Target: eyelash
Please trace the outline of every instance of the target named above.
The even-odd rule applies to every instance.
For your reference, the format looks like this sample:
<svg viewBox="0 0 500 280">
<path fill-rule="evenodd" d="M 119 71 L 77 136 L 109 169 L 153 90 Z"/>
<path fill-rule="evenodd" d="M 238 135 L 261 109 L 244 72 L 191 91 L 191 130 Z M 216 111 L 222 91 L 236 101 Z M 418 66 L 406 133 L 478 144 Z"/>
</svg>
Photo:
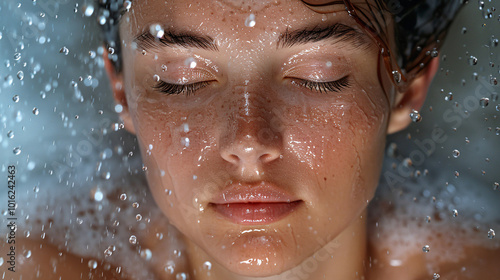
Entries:
<svg viewBox="0 0 500 280">
<path fill-rule="evenodd" d="M 350 88 L 349 77 L 350 76 L 346 76 L 336 81 L 324 82 L 318 82 L 302 79 L 296 79 L 291 83 L 297 84 L 300 86 L 304 87 L 312 91 L 315 91 L 321 93 L 335 92 L 339 92 L 346 88 Z"/>
<path fill-rule="evenodd" d="M 167 83 L 163 81 L 159 81 L 153 88 L 158 90 L 163 93 L 168 94 L 176 95 L 184 93 L 188 96 L 194 92 L 209 85 L 208 81 L 199 82 L 190 84 L 182 85 L 173 84 Z"/>
<path fill-rule="evenodd" d="M 344 89 L 350 87 L 348 76 L 347 76 L 335 81 L 325 82 L 318 82 L 302 79 L 295 79 L 293 83 L 306 88 L 312 91 L 316 91 L 320 93 L 335 92 L 339 92 Z M 171 95 L 176 95 L 185 93 L 188 96 L 196 91 L 205 87 L 209 85 L 209 81 L 206 81 L 183 85 L 171 84 L 163 81 L 159 81 L 153 88 L 158 90 L 163 93 Z"/>
</svg>

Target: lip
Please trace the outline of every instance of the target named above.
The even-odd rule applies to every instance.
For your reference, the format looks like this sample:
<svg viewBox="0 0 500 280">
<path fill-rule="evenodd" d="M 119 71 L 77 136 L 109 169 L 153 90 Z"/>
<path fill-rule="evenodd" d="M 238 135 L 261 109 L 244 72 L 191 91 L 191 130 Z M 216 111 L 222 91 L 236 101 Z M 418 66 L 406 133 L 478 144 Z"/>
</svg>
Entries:
<svg viewBox="0 0 500 280">
<path fill-rule="evenodd" d="M 296 210 L 301 205 L 302 201 L 284 191 L 275 185 L 267 182 L 262 182 L 258 184 L 232 184 L 216 196 L 209 205 L 215 212 L 236 224 L 253 225 L 258 225 L 269 224 L 281 220 Z"/>
</svg>

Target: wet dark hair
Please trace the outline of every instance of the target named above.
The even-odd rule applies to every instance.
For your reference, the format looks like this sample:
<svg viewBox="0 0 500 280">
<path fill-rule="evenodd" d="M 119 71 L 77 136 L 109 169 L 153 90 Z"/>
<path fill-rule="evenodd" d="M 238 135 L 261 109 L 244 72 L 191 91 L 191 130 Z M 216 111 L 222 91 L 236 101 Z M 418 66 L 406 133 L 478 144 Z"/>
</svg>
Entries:
<svg viewBox="0 0 500 280">
<path fill-rule="evenodd" d="M 404 76 L 416 76 L 432 58 L 436 56 L 448 29 L 459 10 L 464 5 L 464 0 L 373 0 L 370 5 L 366 5 L 366 0 L 339 0 L 328 3 L 345 4 L 359 22 L 376 33 L 383 40 L 391 42 L 388 47 L 393 51 L 391 58 Z M 122 71 L 121 47 L 118 24 L 121 17 L 132 6 L 132 1 L 124 0 L 96 0 L 98 8 L 97 19 L 103 31 L 104 41 L 108 48 L 112 48 L 114 52 L 111 57 L 117 72 Z M 386 30 L 384 26 L 390 21 L 394 22 L 391 30 Z M 388 18 L 378 11 L 386 11 L 392 18 Z M 390 39 L 393 33 L 395 38 Z"/>
</svg>

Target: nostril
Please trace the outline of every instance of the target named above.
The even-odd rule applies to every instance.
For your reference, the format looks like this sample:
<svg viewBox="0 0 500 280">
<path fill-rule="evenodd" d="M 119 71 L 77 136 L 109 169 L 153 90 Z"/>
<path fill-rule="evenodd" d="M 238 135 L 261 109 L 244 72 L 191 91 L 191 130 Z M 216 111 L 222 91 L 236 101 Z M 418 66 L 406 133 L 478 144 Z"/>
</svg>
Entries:
<svg viewBox="0 0 500 280">
<path fill-rule="evenodd" d="M 239 163 L 240 159 L 237 155 L 233 154 L 228 155 L 228 158 L 227 158 L 229 162 L 236 164 Z"/>
<path fill-rule="evenodd" d="M 274 155 L 270 153 L 266 153 L 260 156 L 260 161 L 263 163 L 271 162 L 272 161 L 278 157 L 274 156 L 272 156 Z"/>
</svg>

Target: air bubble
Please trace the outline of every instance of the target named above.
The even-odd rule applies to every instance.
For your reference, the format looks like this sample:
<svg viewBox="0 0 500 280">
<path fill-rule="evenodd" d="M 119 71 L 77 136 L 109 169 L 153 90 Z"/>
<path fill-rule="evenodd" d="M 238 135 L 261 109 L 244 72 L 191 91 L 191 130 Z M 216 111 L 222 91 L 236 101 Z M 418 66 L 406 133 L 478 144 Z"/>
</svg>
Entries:
<svg viewBox="0 0 500 280">
<path fill-rule="evenodd" d="M 69 53 L 69 49 L 65 46 L 64 46 L 60 49 L 59 53 L 63 53 L 61 54 L 68 55 Z"/>
<path fill-rule="evenodd" d="M 416 122 L 420 122 L 422 119 L 422 118 L 419 112 L 415 110 L 414 110 L 410 113 L 410 117 L 412 121 L 416 123 Z"/>
<path fill-rule="evenodd" d="M 470 56 L 468 60 L 469 65 L 474 66 L 472 65 L 477 65 L 478 59 L 474 56 Z"/>
<path fill-rule="evenodd" d="M 484 97 L 480 99 L 480 105 L 482 108 L 486 108 L 489 104 L 489 98 Z"/>
<path fill-rule="evenodd" d="M 425 245 L 422 249 L 422 250 L 424 253 L 428 253 L 430 250 L 430 246 L 429 245 Z"/>
<path fill-rule="evenodd" d="M 488 234 L 488 238 L 491 239 L 495 238 L 495 231 L 493 229 L 489 229 Z"/>
<path fill-rule="evenodd" d="M 255 19 L 255 15 L 254 14 L 250 14 L 246 19 L 245 22 L 245 26 L 250 27 L 254 27 L 256 23 Z"/>
</svg>

